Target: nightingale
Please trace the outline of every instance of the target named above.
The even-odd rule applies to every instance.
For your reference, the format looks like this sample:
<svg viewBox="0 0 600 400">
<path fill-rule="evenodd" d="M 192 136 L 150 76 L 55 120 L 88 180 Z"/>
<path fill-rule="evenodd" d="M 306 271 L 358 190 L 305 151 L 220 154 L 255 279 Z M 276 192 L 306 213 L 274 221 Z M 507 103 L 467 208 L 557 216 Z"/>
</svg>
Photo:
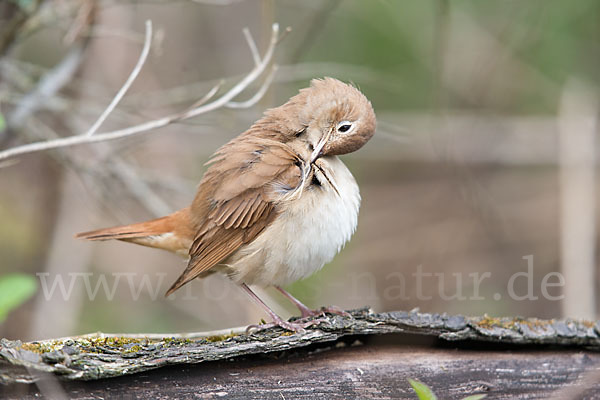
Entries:
<svg viewBox="0 0 600 400">
<path fill-rule="evenodd" d="M 166 297 L 195 278 L 201 278 L 216 272 L 222 273 L 241 286 L 270 316 L 273 322 L 260 327 L 276 326 L 298 332 L 320 320 L 308 319 L 325 311 L 343 313 L 340 309 L 333 307 L 316 311 L 310 309 L 281 287 L 312 274 L 331 261 L 351 237 L 356 228 L 360 202 L 359 188 L 352 174 L 337 156 L 357 151 L 373 136 L 376 126 L 375 114 L 370 102 L 357 88 L 333 78 L 313 79 L 309 87 L 302 89 L 284 104 L 269 110 L 247 130 L 218 149 L 207 163 L 208 168 L 201 180 L 191 205 L 164 217 L 144 222 L 80 233 L 76 237 L 92 240 L 115 239 L 174 252 L 189 258 L 186 269 L 166 292 Z M 248 285 L 274 286 L 300 309 L 301 319 L 294 321 L 285 321 L 256 296 Z"/>
</svg>

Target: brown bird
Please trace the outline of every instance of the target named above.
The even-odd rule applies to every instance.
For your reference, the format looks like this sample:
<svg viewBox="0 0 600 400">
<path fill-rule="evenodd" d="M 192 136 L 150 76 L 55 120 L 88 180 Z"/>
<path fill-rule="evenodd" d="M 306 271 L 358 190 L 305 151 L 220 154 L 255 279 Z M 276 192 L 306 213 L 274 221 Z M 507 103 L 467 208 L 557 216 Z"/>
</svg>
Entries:
<svg viewBox="0 0 600 400">
<path fill-rule="evenodd" d="M 283 105 L 269 110 L 246 131 L 223 146 L 212 156 L 191 206 L 164 217 L 145 222 L 81 233 L 77 237 L 92 240 L 116 239 L 171 251 L 189 257 L 187 268 L 167 292 L 166 297 L 191 280 L 216 272 L 224 273 L 241 287 L 266 310 L 273 320 L 268 326 L 277 326 L 294 331 L 299 331 L 315 322 L 305 318 L 321 313 L 310 309 L 280 287 L 309 276 L 321 268 L 337 254 L 355 231 L 360 203 L 359 188 L 351 173 L 337 156 L 357 151 L 373 136 L 376 126 L 375 114 L 370 102 L 357 88 L 332 78 L 311 81 L 311 87 L 303 89 Z M 284 321 L 254 294 L 247 285 L 274 286 L 299 308 L 303 318 L 297 322 Z"/>
</svg>

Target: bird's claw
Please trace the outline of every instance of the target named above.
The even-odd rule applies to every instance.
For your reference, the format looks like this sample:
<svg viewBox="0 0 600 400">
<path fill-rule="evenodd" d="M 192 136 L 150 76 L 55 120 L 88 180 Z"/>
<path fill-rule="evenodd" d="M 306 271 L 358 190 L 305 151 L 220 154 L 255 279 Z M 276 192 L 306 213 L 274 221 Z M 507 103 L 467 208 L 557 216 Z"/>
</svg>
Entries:
<svg viewBox="0 0 600 400">
<path fill-rule="evenodd" d="M 346 317 L 352 317 L 352 315 L 351 314 L 336 306 L 326 306 L 328 307 L 323 307 L 319 310 L 318 311 L 323 314 L 326 313 L 343 316 Z"/>
<path fill-rule="evenodd" d="M 352 318 L 351 314 L 336 306 L 327 306 L 316 310 L 312 310 L 307 307 L 301 308 L 302 313 L 301 317 L 292 321 L 286 321 L 274 315 L 273 322 L 249 325 L 246 329 L 246 333 L 249 334 L 253 332 L 257 332 L 274 327 L 279 327 L 283 329 L 297 333 L 304 333 L 306 328 L 324 323 L 330 324 L 331 322 L 326 314 L 340 315 L 340 316 Z"/>
<path fill-rule="evenodd" d="M 312 310 L 310 309 L 302 310 L 302 320 L 312 317 L 319 316 L 326 317 L 327 312 L 329 314 L 338 315 L 352 318 L 351 314 L 336 306 L 329 306 L 325 307 L 321 307 L 320 309 Z"/>
<path fill-rule="evenodd" d="M 273 322 L 262 324 L 257 324 L 249 325 L 246 329 L 246 334 L 252 333 L 252 330 L 256 330 L 255 332 L 261 331 L 270 328 L 275 327 L 279 327 L 285 330 L 291 331 L 297 333 L 304 333 L 308 327 L 318 325 L 323 322 L 328 323 L 330 321 L 326 318 L 316 318 L 311 320 L 301 321 L 303 320 L 294 321 L 274 320 Z"/>
</svg>

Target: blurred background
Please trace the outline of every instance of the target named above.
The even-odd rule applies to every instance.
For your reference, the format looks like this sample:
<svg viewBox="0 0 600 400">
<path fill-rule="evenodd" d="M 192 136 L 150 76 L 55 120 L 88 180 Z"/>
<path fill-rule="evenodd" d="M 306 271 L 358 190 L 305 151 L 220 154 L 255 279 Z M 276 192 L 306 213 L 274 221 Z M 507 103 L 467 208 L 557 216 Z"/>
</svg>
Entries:
<svg viewBox="0 0 600 400">
<path fill-rule="evenodd" d="M 343 157 L 359 183 L 363 200 L 356 235 L 334 261 L 316 274 L 287 288 L 311 307 L 333 304 L 347 309 L 369 305 L 377 312 L 418 308 L 425 312 L 553 317 L 596 317 L 598 199 L 595 195 L 600 73 L 600 2 L 593 0 L 511 0 L 482 2 L 474 0 L 337 1 L 249 0 L 11 0 L 0 3 L 0 151 L 31 142 L 85 133 L 112 100 L 133 69 L 142 50 L 146 19 L 154 23 L 149 56 L 134 84 L 98 132 L 107 132 L 187 110 L 222 80 L 217 97 L 235 86 L 255 65 L 243 31 L 247 27 L 262 55 L 269 46 L 273 22 L 292 29 L 276 46 L 273 63 L 279 66 L 264 96 L 250 107 L 220 109 L 127 139 L 49 150 L 0 161 L 0 336 L 28 340 L 95 332 L 177 332 L 215 330 L 254 323 L 267 316 L 227 279 L 217 275 L 191 283 L 168 299 L 162 295 L 183 269 L 186 261 L 168 253 L 120 242 L 87 243 L 73 238 L 77 232 L 153 218 L 189 205 L 210 155 L 221 145 L 245 130 L 268 108 L 281 104 L 316 77 L 331 76 L 357 85 L 372 102 L 378 117 L 378 133 L 361 151 Z M 266 301 L 286 318 L 297 310 L 272 288 L 262 292 Z M 235 99 L 249 100 L 269 78 L 270 66 Z"/>
</svg>

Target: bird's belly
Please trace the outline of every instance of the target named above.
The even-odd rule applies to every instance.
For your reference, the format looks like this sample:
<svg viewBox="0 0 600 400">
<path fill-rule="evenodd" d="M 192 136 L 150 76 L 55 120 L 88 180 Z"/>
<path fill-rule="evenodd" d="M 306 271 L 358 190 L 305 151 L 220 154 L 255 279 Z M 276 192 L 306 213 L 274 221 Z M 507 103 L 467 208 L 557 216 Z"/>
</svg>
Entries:
<svg viewBox="0 0 600 400">
<path fill-rule="evenodd" d="M 339 194 L 325 181 L 321 186 L 313 185 L 306 188 L 300 197 L 282 205 L 281 213 L 274 222 L 252 242 L 241 248 L 226 262 L 229 276 L 237 282 L 263 286 L 276 285 L 285 285 L 308 276 L 320 269 L 326 263 L 332 260 L 356 230 L 360 197 L 358 187 L 351 173 L 337 157 L 326 158 L 330 179 L 334 181 Z"/>
</svg>

